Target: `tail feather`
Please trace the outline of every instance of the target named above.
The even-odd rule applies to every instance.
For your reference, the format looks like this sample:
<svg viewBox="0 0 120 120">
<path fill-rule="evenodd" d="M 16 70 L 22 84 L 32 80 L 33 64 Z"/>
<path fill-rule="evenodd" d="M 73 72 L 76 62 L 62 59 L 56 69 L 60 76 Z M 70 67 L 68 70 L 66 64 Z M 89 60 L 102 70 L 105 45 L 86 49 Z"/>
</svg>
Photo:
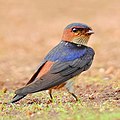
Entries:
<svg viewBox="0 0 120 120">
<path fill-rule="evenodd" d="M 15 95 L 11 101 L 10 102 L 10 103 L 14 103 L 20 100 L 26 96 L 27 95 Z"/>
</svg>

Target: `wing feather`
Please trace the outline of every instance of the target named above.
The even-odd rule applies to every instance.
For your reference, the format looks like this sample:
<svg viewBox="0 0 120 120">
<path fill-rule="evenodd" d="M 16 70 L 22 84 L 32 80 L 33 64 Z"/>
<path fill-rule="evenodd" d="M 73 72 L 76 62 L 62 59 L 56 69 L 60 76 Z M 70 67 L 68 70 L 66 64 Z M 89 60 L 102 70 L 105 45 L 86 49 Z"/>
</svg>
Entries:
<svg viewBox="0 0 120 120">
<path fill-rule="evenodd" d="M 44 65 L 46 62 L 44 59 L 39 65 L 37 69 L 29 81 L 28 81 L 26 85 L 30 84 L 31 83 L 35 80 L 39 73 L 41 69 Z"/>
<path fill-rule="evenodd" d="M 36 79 L 35 81 L 28 85 L 24 87 L 17 90 L 16 93 L 16 94 L 21 95 L 27 95 L 27 94 L 36 92 L 49 89 L 50 88 L 61 84 L 62 83 L 63 83 L 73 77 L 88 69 L 91 65 L 93 59 L 94 53 L 93 51 L 92 53 L 86 52 L 86 54 L 78 59 L 76 59 L 72 61 L 65 62 L 61 62 L 57 61 L 54 63 L 53 64 L 49 71 L 41 77 Z"/>
</svg>

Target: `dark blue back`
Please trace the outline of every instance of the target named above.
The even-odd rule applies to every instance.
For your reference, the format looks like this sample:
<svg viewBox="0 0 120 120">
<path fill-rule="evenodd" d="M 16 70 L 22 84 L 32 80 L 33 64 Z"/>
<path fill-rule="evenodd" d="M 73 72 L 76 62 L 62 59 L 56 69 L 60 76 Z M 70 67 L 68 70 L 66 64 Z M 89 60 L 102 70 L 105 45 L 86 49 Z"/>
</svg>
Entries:
<svg viewBox="0 0 120 120">
<path fill-rule="evenodd" d="M 58 61 L 65 62 L 74 60 L 83 56 L 86 52 L 87 47 L 82 45 L 81 46 L 77 46 L 76 44 L 63 41 L 61 42 L 55 47 L 51 50 L 45 58 L 45 60 L 50 61 L 54 61 L 52 62 Z"/>
</svg>

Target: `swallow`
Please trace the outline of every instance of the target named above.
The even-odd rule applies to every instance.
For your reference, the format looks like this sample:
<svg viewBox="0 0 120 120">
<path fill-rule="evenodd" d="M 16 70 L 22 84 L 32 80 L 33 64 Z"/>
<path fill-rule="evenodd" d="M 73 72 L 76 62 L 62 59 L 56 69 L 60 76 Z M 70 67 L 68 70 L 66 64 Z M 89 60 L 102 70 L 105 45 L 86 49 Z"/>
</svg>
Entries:
<svg viewBox="0 0 120 120">
<path fill-rule="evenodd" d="M 87 46 L 87 44 L 89 40 L 90 36 L 95 32 L 92 29 L 92 28 L 85 24 L 81 23 L 74 23 L 70 24 L 66 27 L 65 28 L 63 32 L 62 38 L 59 44 L 52 49 L 41 62 L 38 68 L 34 73 L 30 80 L 29 80 L 25 86 L 15 91 L 15 95 L 11 101 L 10 103 L 14 103 L 25 97 L 27 95 L 33 93 L 42 91 L 47 90 L 49 91 L 50 98 L 52 99 L 52 90 L 55 89 L 59 89 L 63 87 L 65 87 L 68 92 L 74 97 L 76 101 L 78 100 L 77 96 L 74 93 L 74 80 L 73 78 L 83 72 L 89 69 L 92 63 L 94 56 L 95 53 L 93 49 L 92 48 Z"/>
</svg>

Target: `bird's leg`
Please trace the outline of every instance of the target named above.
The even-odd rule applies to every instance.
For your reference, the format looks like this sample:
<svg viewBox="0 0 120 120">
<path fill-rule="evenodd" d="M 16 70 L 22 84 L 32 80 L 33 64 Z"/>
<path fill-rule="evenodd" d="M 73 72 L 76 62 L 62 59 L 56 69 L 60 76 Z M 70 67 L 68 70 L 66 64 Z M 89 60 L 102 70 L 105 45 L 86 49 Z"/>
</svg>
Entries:
<svg viewBox="0 0 120 120">
<path fill-rule="evenodd" d="M 75 98 L 76 101 L 78 101 L 78 100 L 77 96 L 73 93 L 68 92 Z"/>
<path fill-rule="evenodd" d="M 73 80 L 69 80 L 68 82 L 67 80 L 65 87 L 70 94 L 74 97 L 77 102 L 78 100 L 78 99 L 76 95 L 74 93 L 74 85 L 72 84 L 74 84 Z"/>
<path fill-rule="evenodd" d="M 75 92 L 72 92 L 68 89 L 66 90 L 74 97 L 77 102 L 78 100 L 77 96 L 73 93 Z"/>
<path fill-rule="evenodd" d="M 52 93 L 52 89 L 49 89 L 48 93 L 49 93 L 51 100 L 53 100 Z"/>
</svg>

